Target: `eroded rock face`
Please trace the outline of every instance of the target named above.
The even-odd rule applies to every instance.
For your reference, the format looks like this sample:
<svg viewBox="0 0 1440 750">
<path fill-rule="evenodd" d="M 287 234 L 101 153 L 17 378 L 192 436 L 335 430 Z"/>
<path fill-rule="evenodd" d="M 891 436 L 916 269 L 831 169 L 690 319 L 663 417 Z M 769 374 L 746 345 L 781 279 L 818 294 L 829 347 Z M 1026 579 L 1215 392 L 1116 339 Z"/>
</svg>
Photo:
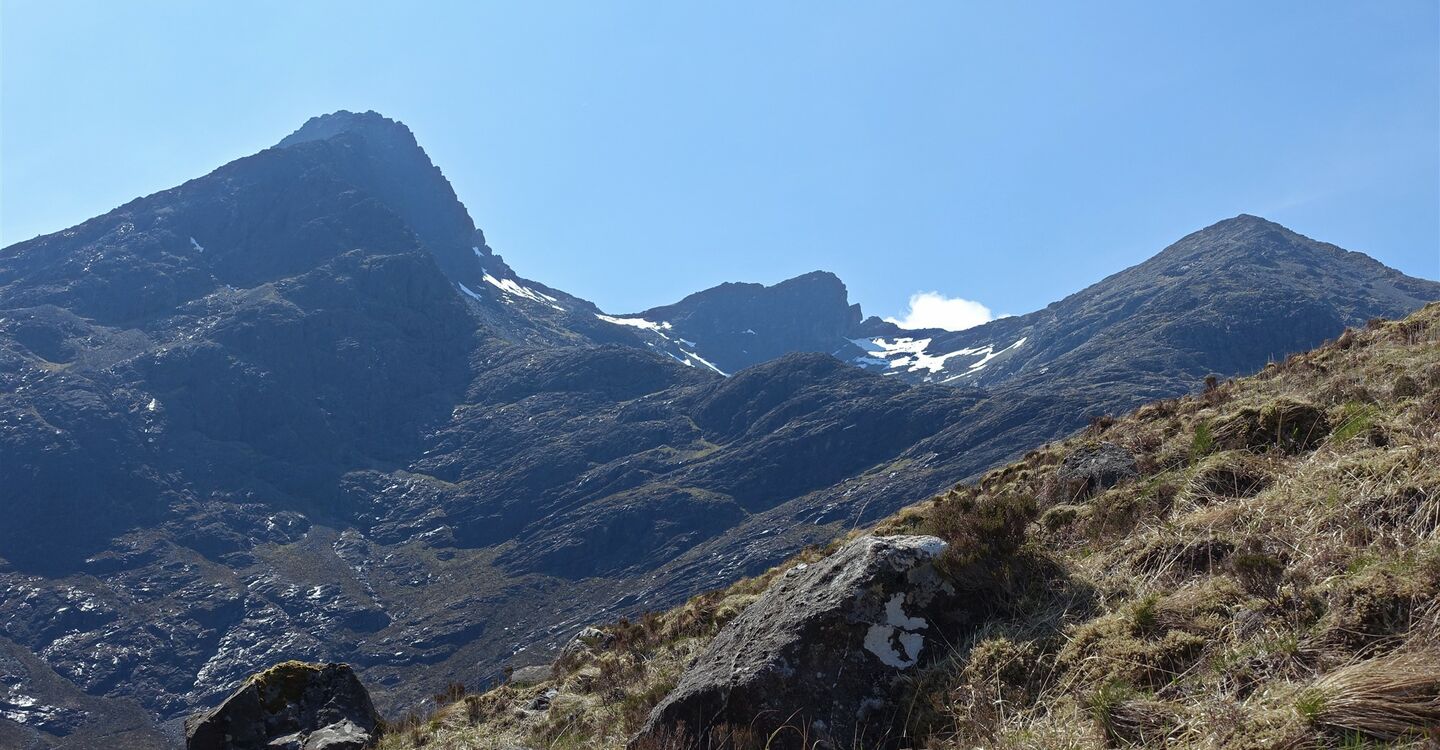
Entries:
<svg viewBox="0 0 1440 750">
<path fill-rule="evenodd" d="M 192 717 L 186 725 L 187 750 L 240 750 L 284 748 L 288 750 L 360 750 L 370 746 L 379 734 L 380 718 L 366 690 L 347 664 L 311 664 L 292 661 L 282 663 L 254 676 L 215 709 Z"/>
<path fill-rule="evenodd" d="M 655 708 L 645 729 L 632 742 L 632 748 L 698 745 L 724 746 L 736 728 L 772 738 L 770 747 L 885 747 L 891 745 L 899 706 L 897 679 L 939 652 L 938 646 L 975 613 L 935 569 L 934 560 L 947 544 L 930 536 L 863 537 L 855 540 L 820 563 L 791 569 L 773 584 L 764 595 L 722 631 L 683 676 L 677 688 Z"/>
</svg>

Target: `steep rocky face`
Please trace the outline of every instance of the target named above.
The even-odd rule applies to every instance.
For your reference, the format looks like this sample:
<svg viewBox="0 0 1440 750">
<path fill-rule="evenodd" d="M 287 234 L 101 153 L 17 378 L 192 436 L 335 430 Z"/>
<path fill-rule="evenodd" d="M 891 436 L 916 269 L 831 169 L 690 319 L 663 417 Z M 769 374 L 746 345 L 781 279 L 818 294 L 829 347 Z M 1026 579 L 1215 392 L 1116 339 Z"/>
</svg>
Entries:
<svg viewBox="0 0 1440 750">
<path fill-rule="evenodd" d="M 462 303 L 402 222 L 377 201 L 354 191 L 313 154 L 271 149 L 168 192 L 140 200 L 71 230 L 7 248 L 0 256 L 5 430 L 0 434 L 7 460 L 0 542 L 10 563 L 38 570 L 70 570 L 125 529 L 160 524 L 168 505 L 241 500 L 324 507 L 336 499 L 329 473 L 349 454 L 383 460 L 414 452 L 420 424 L 442 415 L 463 383 L 475 328 Z M 202 466 L 215 482 L 198 496 L 184 475 Z M 268 465 L 263 486 L 254 484 L 256 464 Z"/>
<path fill-rule="evenodd" d="M 459 292 L 489 333 L 519 343 L 554 345 L 593 343 L 641 344 L 634 331 L 602 323 L 593 304 L 518 275 L 490 247 L 439 168 L 429 158 L 406 125 L 373 112 L 357 113 L 343 111 L 313 118 L 278 144 L 276 149 L 303 153 L 312 161 L 321 163 L 348 187 L 373 198 L 400 219 Z"/>
<path fill-rule="evenodd" d="M 693 294 L 677 303 L 626 316 L 607 317 L 607 321 L 644 332 L 647 346 L 681 360 L 694 359 L 727 374 L 794 352 L 817 352 L 831 354 L 849 349 L 848 334 L 861 320 L 860 306 L 849 304 L 844 283 L 828 272 L 814 272 L 770 286 L 746 283 L 729 283 Z"/>
<path fill-rule="evenodd" d="M 474 223 L 438 167 L 433 164 L 405 125 L 372 112 L 360 113 L 340 112 L 311 119 L 276 145 L 281 149 L 322 149 L 328 152 L 324 159 L 341 178 L 379 200 L 395 213 L 428 249 L 446 276 L 457 281 L 479 281 L 475 273 L 476 247 L 483 249 L 480 255 L 491 255 Z"/>
<path fill-rule="evenodd" d="M 646 327 L 614 322 L 587 302 L 517 276 L 490 250 L 407 129 L 378 115 L 341 113 L 312 121 L 282 144 L 67 230 L 0 250 L 0 556 L 0 650 L 17 665 L 0 686 L 0 740 L 39 747 L 71 742 L 148 747 L 195 707 L 213 705 L 255 669 L 290 658 L 352 663 L 387 710 L 411 706 L 453 679 L 478 685 L 509 665 L 543 660 L 581 624 L 655 608 L 766 568 L 799 548 L 871 520 L 1159 389 L 1177 393 L 1195 384 L 1189 371 L 1116 356 L 1105 381 L 1068 380 L 1074 369 L 1025 367 L 992 392 L 879 377 L 820 353 L 789 353 L 722 377 L 677 333 L 665 351 Z M 804 324 L 757 335 L 770 350 L 816 348 L 857 318 L 833 277 L 815 275 L 764 290 L 742 285 L 674 307 L 672 325 L 733 334 L 723 318 L 757 309 Z M 1369 276 L 1370 296 L 1351 292 L 1342 263 L 1314 298 L 1350 316 L 1383 315 L 1404 278 Z M 1157 297 L 1138 315 L 1117 298 L 1096 342 L 1165 329 Z M 1256 320 L 1285 321 L 1288 307 L 1248 307 Z M 1199 361 L 1229 340 L 1195 337 Z"/>
</svg>

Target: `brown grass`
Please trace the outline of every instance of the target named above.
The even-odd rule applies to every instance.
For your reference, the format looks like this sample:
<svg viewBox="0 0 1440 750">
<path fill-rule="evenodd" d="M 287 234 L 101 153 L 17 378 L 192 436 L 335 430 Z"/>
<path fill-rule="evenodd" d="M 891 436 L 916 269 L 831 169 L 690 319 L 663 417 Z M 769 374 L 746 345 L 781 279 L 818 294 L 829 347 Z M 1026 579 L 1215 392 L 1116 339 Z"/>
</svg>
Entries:
<svg viewBox="0 0 1440 750">
<path fill-rule="evenodd" d="M 1440 651 L 1421 651 L 1387 656 L 1351 664 L 1324 675 L 1314 683 L 1310 719 L 1318 725 L 1343 732 L 1355 732 L 1383 740 L 1423 737 L 1430 737 L 1440 741 Z"/>
</svg>

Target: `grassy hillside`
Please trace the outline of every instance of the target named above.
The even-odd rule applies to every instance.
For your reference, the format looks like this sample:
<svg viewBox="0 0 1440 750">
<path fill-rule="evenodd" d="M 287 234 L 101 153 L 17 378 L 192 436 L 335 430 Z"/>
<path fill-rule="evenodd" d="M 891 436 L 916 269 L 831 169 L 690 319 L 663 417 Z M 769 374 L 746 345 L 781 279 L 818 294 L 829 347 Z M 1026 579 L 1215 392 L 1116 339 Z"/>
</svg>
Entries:
<svg viewBox="0 0 1440 750">
<path fill-rule="evenodd" d="M 1201 395 L 1150 404 L 1123 418 L 1099 420 L 1084 432 L 898 514 L 875 529 L 880 533 L 934 533 L 951 541 L 943 567 L 989 605 L 990 617 L 943 658 L 914 674 L 906 729 L 916 748 L 1089 748 L 1124 746 L 1209 748 L 1425 746 L 1440 739 L 1440 306 L 1432 304 L 1404 321 L 1378 322 L 1242 380 L 1209 384 Z M 811 550 L 768 574 L 693 599 L 681 608 L 608 627 L 557 661 L 551 674 L 516 680 L 477 696 L 451 691 L 432 716 L 397 722 L 384 748 L 621 748 L 696 653 L 782 570 L 828 552 Z M 1074 456 L 1127 454 L 1134 463 L 1106 480 L 1074 470 Z"/>
</svg>

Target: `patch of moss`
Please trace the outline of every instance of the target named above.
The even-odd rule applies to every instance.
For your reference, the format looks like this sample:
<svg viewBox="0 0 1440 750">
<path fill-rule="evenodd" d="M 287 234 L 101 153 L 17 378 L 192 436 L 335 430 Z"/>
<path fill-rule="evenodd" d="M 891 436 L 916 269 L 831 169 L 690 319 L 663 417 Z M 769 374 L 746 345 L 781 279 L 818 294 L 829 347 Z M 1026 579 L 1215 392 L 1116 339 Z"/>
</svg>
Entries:
<svg viewBox="0 0 1440 750">
<path fill-rule="evenodd" d="M 261 672 L 251 676 L 250 682 L 258 691 L 263 707 L 272 714 L 281 712 L 289 705 L 298 704 L 302 699 L 306 688 L 319 672 L 321 666 L 296 660 L 291 660 L 276 664 Z"/>
</svg>

